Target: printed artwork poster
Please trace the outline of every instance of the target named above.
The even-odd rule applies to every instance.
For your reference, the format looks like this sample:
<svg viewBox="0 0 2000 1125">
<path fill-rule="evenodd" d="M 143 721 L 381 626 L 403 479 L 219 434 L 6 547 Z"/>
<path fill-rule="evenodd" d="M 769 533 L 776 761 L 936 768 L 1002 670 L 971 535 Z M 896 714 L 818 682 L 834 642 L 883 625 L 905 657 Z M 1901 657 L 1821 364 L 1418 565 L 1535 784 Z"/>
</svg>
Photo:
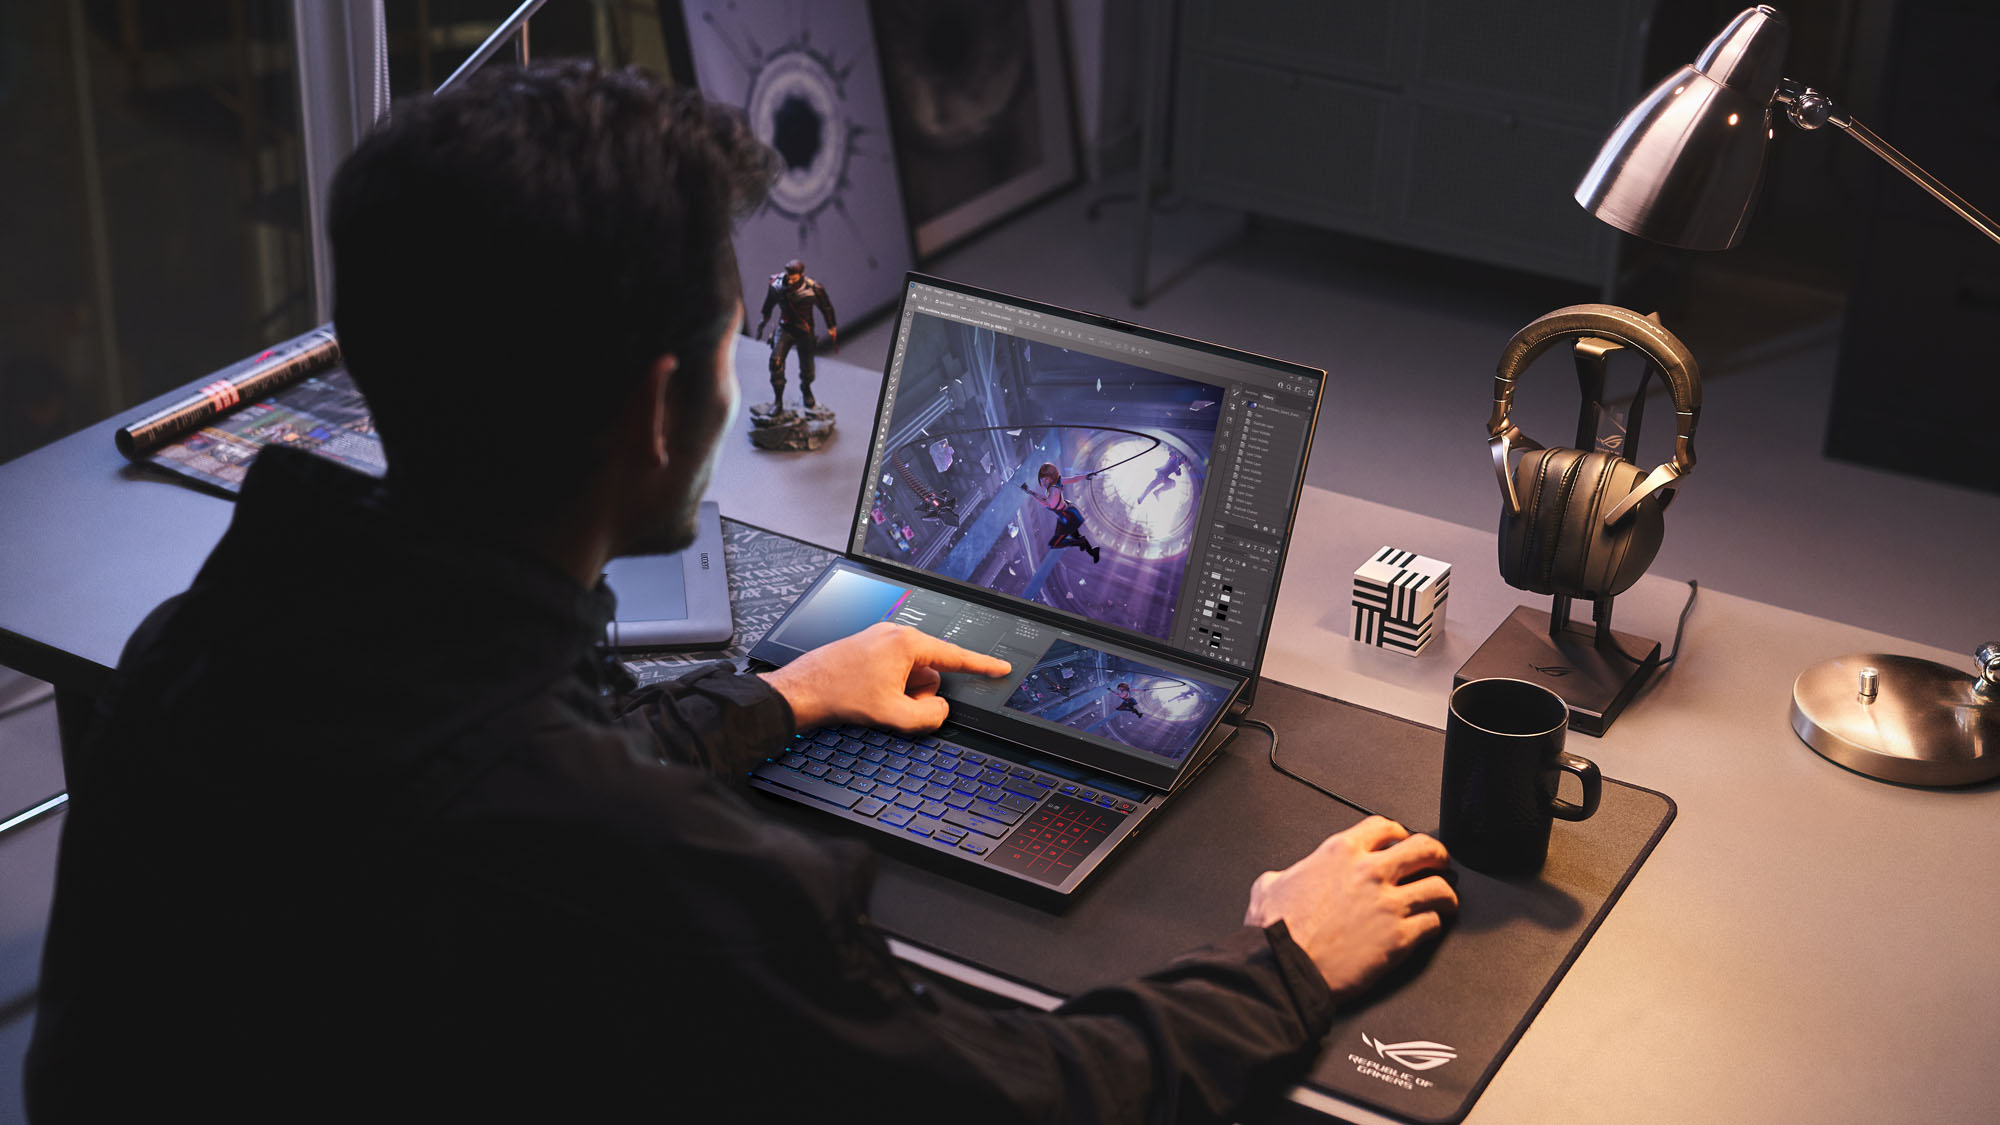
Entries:
<svg viewBox="0 0 2000 1125">
<path fill-rule="evenodd" d="M 765 204 L 741 222 L 735 236 L 748 328 L 753 329 L 767 289 L 789 259 L 803 259 L 809 275 L 825 286 L 842 324 L 862 319 L 897 300 L 913 258 L 877 59 L 864 0 L 682 0 L 695 79 L 706 97 L 744 109 L 754 133 L 778 153 L 783 170 Z"/>
<path fill-rule="evenodd" d="M 1058 5 L 1052 0 L 870 0 L 918 255 L 928 258 L 1077 179 L 1076 137 Z"/>
</svg>

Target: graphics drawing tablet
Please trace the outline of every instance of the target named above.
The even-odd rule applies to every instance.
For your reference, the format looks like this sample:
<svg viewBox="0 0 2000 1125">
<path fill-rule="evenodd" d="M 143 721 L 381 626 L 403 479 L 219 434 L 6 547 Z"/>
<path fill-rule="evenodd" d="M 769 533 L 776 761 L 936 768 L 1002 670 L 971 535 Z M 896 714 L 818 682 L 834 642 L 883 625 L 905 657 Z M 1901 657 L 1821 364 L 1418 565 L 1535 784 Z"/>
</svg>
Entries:
<svg viewBox="0 0 2000 1125">
<path fill-rule="evenodd" d="M 732 640 L 733 630 L 719 508 L 713 501 L 700 504 L 694 544 L 678 553 L 629 556 L 611 560 L 603 576 L 617 603 L 616 619 L 607 629 L 607 640 L 615 650 L 725 648 Z"/>
</svg>

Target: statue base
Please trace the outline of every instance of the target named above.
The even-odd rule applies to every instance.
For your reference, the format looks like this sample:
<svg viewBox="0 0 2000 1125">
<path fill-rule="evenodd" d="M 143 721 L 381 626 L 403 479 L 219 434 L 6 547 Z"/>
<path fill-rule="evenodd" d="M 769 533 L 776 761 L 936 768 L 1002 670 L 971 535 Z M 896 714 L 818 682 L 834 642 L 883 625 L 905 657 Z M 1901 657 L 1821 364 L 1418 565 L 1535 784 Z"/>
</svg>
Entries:
<svg viewBox="0 0 2000 1125">
<path fill-rule="evenodd" d="M 751 407 L 749 412 L 751 425 L 749 435 L 752 445 L 759 449 L 773 451 L 809 451 L 818 449 L 830 438 L 835 427 L 835 412 L 826 406 L 793 408 L 774 402 Z"/>
</svg>

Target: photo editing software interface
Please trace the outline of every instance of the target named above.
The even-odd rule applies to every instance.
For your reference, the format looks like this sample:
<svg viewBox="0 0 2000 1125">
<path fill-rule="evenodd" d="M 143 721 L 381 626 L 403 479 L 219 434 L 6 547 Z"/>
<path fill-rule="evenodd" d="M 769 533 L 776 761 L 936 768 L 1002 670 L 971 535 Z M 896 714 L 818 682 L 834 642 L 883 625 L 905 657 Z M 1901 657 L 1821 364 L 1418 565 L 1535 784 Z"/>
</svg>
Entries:
<svg viewBox="0 0 2000 1125">
<path fill-rule="evenodd" d="M 1233 696 L 1241 678 L 1196 670 L 1176 661 L 1170 668 L 1154 657 L 942 593 L 891 580 L 838 561 L 790 613 L 769 641 L 793 652 L 805 652 L 883 621 L 902 624 L 1009 662 L 1011 674 L 996 678 L 957 673 L 943 675 L 942 693 L 954 703 L 1005 715 L 1036 727 L 1068 733 L 1088 743 L 1160 765 L 1179 766 L 1198 745 L 1201 736 Z"/>
<path fill-rule="evenodd" d="M 904 304 L 888 369 L 867 487 L 851 543 L 852 552 L 1045 607 L 1248 671 L 1260 649 L 1321 387 L 1319 373 L 1160 339 L 1092 317 L 1068 315 L 913 280 Z"/>
</svg>

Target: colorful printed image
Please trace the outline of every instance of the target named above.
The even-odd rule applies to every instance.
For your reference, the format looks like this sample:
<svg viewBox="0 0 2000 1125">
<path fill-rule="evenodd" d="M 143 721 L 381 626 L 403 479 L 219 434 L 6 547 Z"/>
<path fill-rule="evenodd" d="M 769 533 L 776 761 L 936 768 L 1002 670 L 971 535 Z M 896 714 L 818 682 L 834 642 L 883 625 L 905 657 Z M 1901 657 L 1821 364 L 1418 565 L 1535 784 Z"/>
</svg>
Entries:
<svg viewBox="0 0 2000 1125">
<path fill-rule="evenodd" d="M 381 476 L 386 470 L 386 459 L 364 399 L 344 368 L 337 367 L 287 387 L 266 398 L 224 415 L 182 441 L 162 447 L 149 457 L 191 477 L 233 493 L 239 491 L 251 463 L 266 445 L 285 445 L 305 449 L 370 475 Z"/>
<path fill-rule="evenodd" d="M 1010 709 L 1175 761 L 1185 757 L 1229 695 L 1227 688 L 1198 681 L 1134 660 L 1066 641 L 1057 641 L 1022 680 L 1005 705 Z"/>
<path fill-rule="evenodd" d="M 920 313 L 911 325 L 880 475 L 874 485 L 863 550 L 908 565 L 1156 637 L 1168 637 L 1194 533 L 1223 392 L 1216 386 Z"/>
</svg>

